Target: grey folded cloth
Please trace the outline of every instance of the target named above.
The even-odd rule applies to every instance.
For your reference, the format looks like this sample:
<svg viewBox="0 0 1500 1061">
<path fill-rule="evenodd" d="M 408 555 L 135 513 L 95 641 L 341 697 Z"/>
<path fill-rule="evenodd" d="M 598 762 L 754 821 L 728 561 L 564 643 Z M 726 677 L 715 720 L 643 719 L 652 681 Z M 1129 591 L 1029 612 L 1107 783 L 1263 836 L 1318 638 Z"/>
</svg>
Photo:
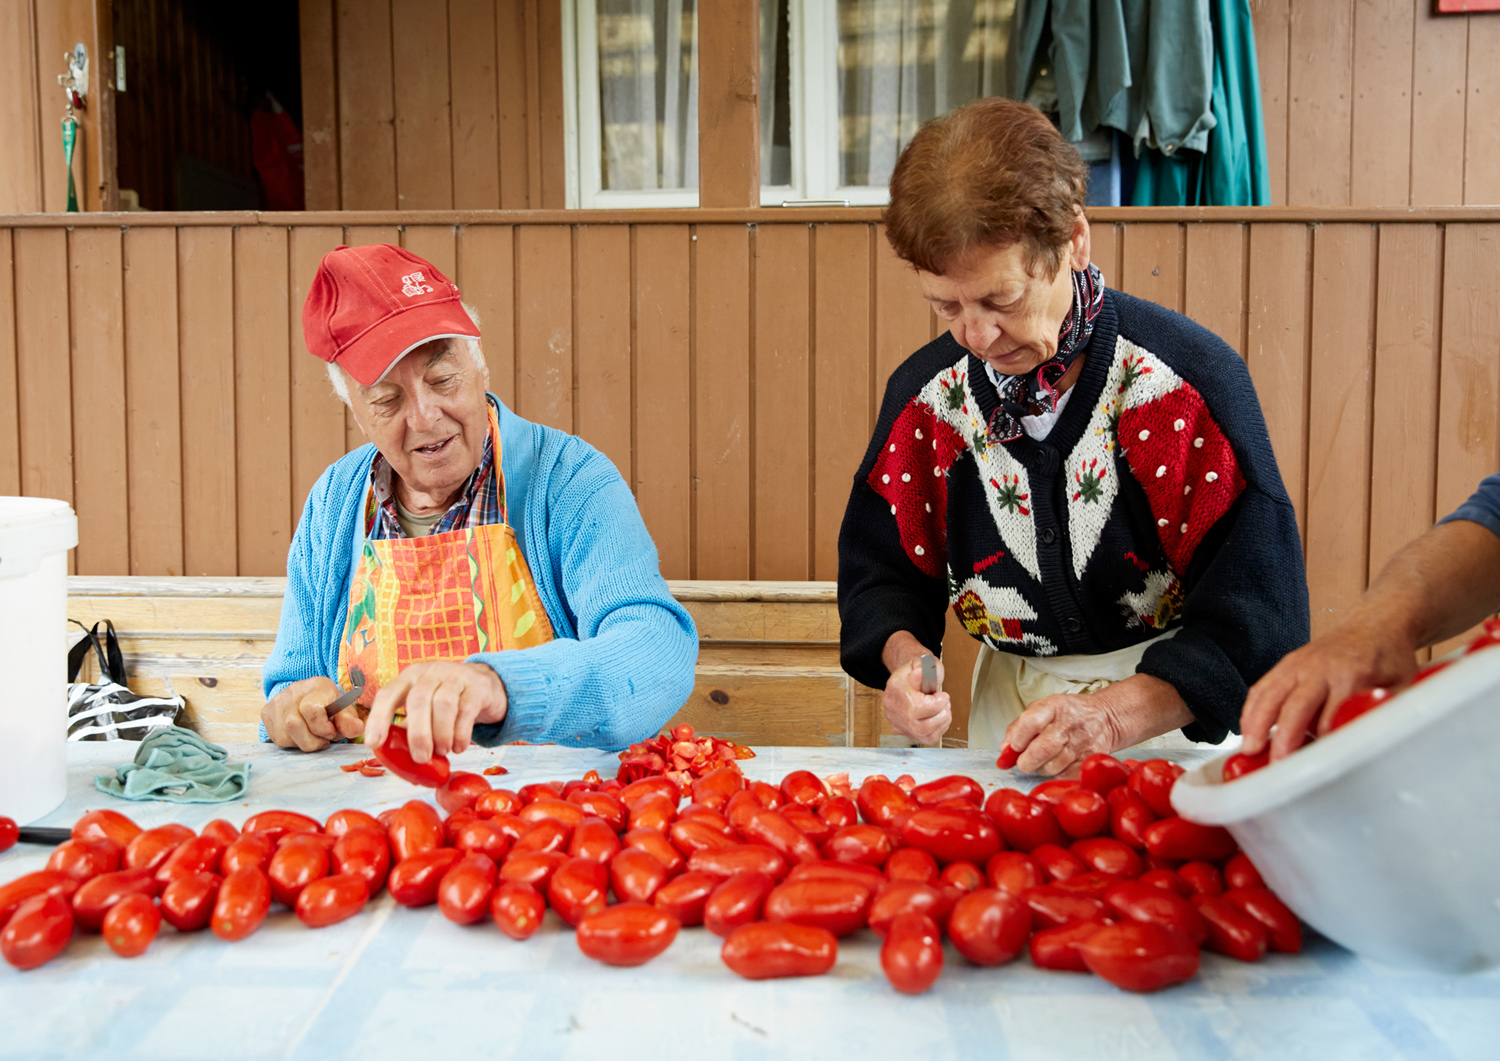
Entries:
<svg viewBox="0 0 1500 1061">
<path fill-rule="evenodd" d="M 133 761 L 115 767 L 116 776 L 95 776 L 95 787 L 101 792 L 129 800 L 159 800 L 183 803 L 205 803 L 224 802 L 240 798 L 248 788 L 250 764 L 228 765 L 226 750 L 181 727 L 172 726 L 159 729 L 141 742 Z"/>
</svg>

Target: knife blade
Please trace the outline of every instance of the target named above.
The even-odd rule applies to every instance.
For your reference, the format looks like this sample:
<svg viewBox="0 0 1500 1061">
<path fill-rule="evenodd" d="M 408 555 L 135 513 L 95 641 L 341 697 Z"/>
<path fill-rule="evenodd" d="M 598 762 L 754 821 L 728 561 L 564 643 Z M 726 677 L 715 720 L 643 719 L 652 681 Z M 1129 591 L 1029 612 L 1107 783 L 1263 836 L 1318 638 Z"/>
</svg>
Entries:
<svg viewBox="0 0 1500 1061">
<path fill-rule="evenodd" d="M 350 666 L 350 672 L 351 688 L 343 693 L 326 707 L 326 716 L 330 718 L 336 714 L 357 701 L 364 691 L 365 681 L 362 669 L 357 666 Z"/>
<path fill-rule="evenodd" d="M 924 694 L 934 694 L 940 691 L 940 687 L 937 676 L 936 659 L 931 653 L 925 653 L 920 656 L 920 662 L 922 671 L 921 690 Z"/>
</svg>

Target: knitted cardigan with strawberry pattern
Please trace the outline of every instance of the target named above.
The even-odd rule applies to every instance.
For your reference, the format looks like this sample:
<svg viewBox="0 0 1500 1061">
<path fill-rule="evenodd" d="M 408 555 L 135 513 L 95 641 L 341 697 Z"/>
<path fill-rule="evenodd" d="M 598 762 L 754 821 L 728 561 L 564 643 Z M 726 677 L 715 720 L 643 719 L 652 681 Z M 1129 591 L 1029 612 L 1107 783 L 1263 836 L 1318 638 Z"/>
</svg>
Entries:
<svg viewBox="0 0 1500 1061">
<path fill-rule="evenodd" d="M 1248 686 L 1309 635 L 1308 603 L 1299 532 L 1244 362 L 1215 335 L 1177 313 L 1112 290 L 1106 293 L 1073 395 L 1046 439 L 988 443 L 986 427 L 999 399 L 981 364 L 946 334 L 915 353 L 891 375 L 872 442 L 856 476 L 840 535 L 838 588 L 844 670 L 866 685 L 882 687 L 889 676 L 880 654 L 890 634 L 906 629 L 936 653 L 950 605 L 971 635 L 995 650 L 1030 656 L 1111 653 L 1175 629 L 1176 634 L 1148 648 L 1136 669 L 1175 686 L 1196 718 L 1183 732 L 1192 740 L 1215 741 L 1236 730 Z"/>
</svg>

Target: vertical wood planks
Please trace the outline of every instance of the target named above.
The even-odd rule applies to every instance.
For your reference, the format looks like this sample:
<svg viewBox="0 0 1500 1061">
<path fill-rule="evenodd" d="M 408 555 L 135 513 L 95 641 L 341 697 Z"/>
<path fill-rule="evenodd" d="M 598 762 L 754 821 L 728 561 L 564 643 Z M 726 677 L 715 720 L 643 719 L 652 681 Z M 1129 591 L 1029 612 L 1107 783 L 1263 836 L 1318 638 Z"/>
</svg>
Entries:
<svg viewBox="0 0 1500 1061">
<path fill-rule="evenodd" d="M 339 154 L 342 209 L 351 210 L 387 210 L 397 208 L 395 112 L 392 65 L 391 0 L 336 0 L 337 5 Z"/>
<path fill-rule="evenodd" d="M 1351 201 L 1358 205 L 1407 206 L 1410 196 L 1412 133 L 1411 121 L 1402 118 L 1411 114 L 1413 31 L 1413 0 L 1359 0 L 1355 9 L 1354 36 L 1352 135 L 1356 150 L 1351 181 Z"/>
<path fill-rule="evenodd" d="M 571 229 L 569 225 L 524 226 L 518 231 L 516 301 L 517 310 L 516 393 L 515 409 L 523 418 L 567 431 L 573 431 L 573 287 Z"/>
<path fill-rule="evenodd" d="M 335 37 L 335 0 L 302 0 L 299 4 L 299 35 L 301 74 L 301 114 L 304 149 L 304 197 L 307 210 L 335 210 L 340 208 L 337 43 Z"/>
<path fill-rule="evenodd" d="M 1500 224 L 1452 224 L 1445 226 L 1435 515 L 1444 516 L 1468 498 L 1482 478 L 1500 469 L 1500 349 Z"/>
<path fill-rule="evenodd" d="M 1434 15 L 1427 0 L 1412 0 L 1416 9 L 1417 29 L 1413 61 L 1411 123 L 1413 166 L 1410 200 L 1412 206 L 1458 204 L 1464 201 L 1464 170 L 1466 79 L 1468 68 L 1468 24 L 1486 16 L 1442 17 Z M 1492 67 L 1500 63 L 1500 55 L 1491 54 L 1483 64 Z"/>
<path fill-rule="evenodd" d="M 1184 303 L 1182 312 L 1213 332 L 1244 357 L 1245 225 L 1232 223 L 1208 223 L 1185 225 Z"/>
<path fill-rule="evenodd" d="M 872 332 L 870 228 L 862 224 L 821 224 L 814 229 L 814 311 L 813 334 L 814 368 L 814 425 L 813 580 L 835 580 L 837 573 L 837 539 L 853 480 L 874 428 L 871 347 Z"/>
<path fill-rule="evenodd" d="M 456 283 L 457 269 L 456 231 L 453 225 L 406 225 L 402 234 L 402 246 L 435 266 L 447 277 Z"/>
<path fill-rule="evenodd" d="M 182 463 L 184 573 L 191 576 L 239 574 L 239 528 L 237 491 L 236 435 L 235 340 L 233 234 L 232 228 L 187 226 L 179 230 L 177 243 L 179 288 L 178 328 L 182 414 Z"/>
<path fill-rule="evenodd" d="M 754 241 L 755 257 L 753 380 L 754 432 L 754 566 L 754 579 L 806 580 L 811 578 L 811 468 L 809 226 L 797 223 L 760 225 Z"/>
<path fill-rule="evenodd" d="M 22 229 L 13 231 L 16 319 L 16 359 L 21 457 L 21 491 L 28 496 L 54 498 L 73 503 L 74 484 L 68 293 L 68 246 L 64 229 Z"/>
<path fill-rule="evenodd" d="M 658 549 L 662 574 L 667 578 L 692 578 L 691 485 L 690 288 L 689 243 L 686 225 L 640 225 L 635 230 L 634 290 L 635 406 L 635 491 L 641 513 Z"/>
<path fill-rule="evenodd" d="M 16 354 L 16 315 L 12 239 L 11 229 L 0 229 L 0 495 L 20 495 L 21 491 L 19 419 Z"/>
<path fill-rule="evenodd" d="M 448 209 L 453 206 L 453 176 L 454 154 L 451 129 L 448 11 L 420 0 L 390 0 L 395 135 L 396 207 L 403 210 Z"/>
<path fill-rule="evenodd" d="M 1500 16 L 1478 16 L 1469 19 L 1469 44 L 1465 142 L 1464 204 L 1500 204 L 1500 60 Z"/>
<path fill-rule="evenodd" d="M 1307 346 L 1308 228 L 1300 224 L 1270 223 L 1252 226 L 1250 237 L 1249 290 L 1246 361 L 1260 400 L 1279 469 L 1306 539 L 1305 492 L 1308 351 Z"/>
<path fill-rule="evenodd" d="M 1118 226 L 1113 223 L 1091 223 L 1090 229 L 1091 245 L 1091 260 L 1102 272 L 1106 285 L 1118 289 L 1121 279 L 1118 232 Z"/>
<path fill-rule="evenodd" d="M 749 231 L 745 225 L 697 225 L 695 265 L 694 404 L 694 496 L 695 578 L 741 580 L 751 578 L 751 448 L 750 381 L 751 341 L 750 298 L 751 287 Z"/>
<path fill-rule="evenodd" d="M 0 136 L 7 147 L 0 155 L 0 213 L 40 211 L 43 207 L 41 123 L 37 95 L 39 78 L 36 68 L 33 3 L 24 1 L 0 4 Z"/>
<path fill-rule="evenodd" d="M 577 272 L 575 345 L 577 372 L 577 432 L 610 458 L 628 484 L 632 479 L 632 374 L 630 276 L 630 228 L 622 225 L 579 225 L 577 232 Z"/>
<path fill-rule="evenodd" d="M 532 205 L 529 197 L 527 56 L 526 13 L 527 0 L 496 0 L 496 45 L 497 121 L 500 206 L 504 209 L 523 209 Z"/>
<path fill-rule="evenodd" d="M 234 232 L 234 354 L 236 413 L 236 452 L 240 575 L 284 576 L 292 523 L 289 324 L 287 231 L 279 227 L 241 227 Z"/>
<path fill-rule="evenodd" d="M 1286 203 L 1294 205 L 1327 206 L 1348 204 L 1350 195 L 1353 55 L 1353 0 L 1293 0 L 1290 8 L 1289 93 Z"/>
<path fill-rule="evenodd" d="M 322 257 L 342 242 L 344 232 L 337 226 L 308 226 L 295 228 L 290 235 L 288 320 L 290 349 L 290 405 L 291 499 L 293 519 L 298 519 L 310 491 L 323 471 L 347 451 L 343 405 L 333 392 L 326 363 L 308 351 L 302 325 L 302 309 Z"/>
<path fill-rule="evenodd" d="M 478 313 L 483 349 L 490 372 L 490 388 L 508 407 L 515 408 L 515 304 L 513 230 L 511 226 L 469 225 L 460 229 L 457 238 L 458 265 L 456 278 L 465 302 Z"/>
<path fill-rule="evenodd" d="M 760 112 L 758 91 L 760 8 L 758 0 L 720 0 L 697 8 L 698 50 L 698 110 L 700 130 L 713 134 L 700 137 L 699 200 L 702 207 L 748 207 L 760 205 Z"/>
<path fill-rule="evenodd" d="M 183 503 L 180 383 L 178 337 L 177 232 L 171 228 L 134 228 L 123 234 L 125 401 L 127 441 L 129 572 L 136 575 L 183 575 Z"/>
<path fill-rule="evenodd" d="M 1432 525 L 1434 517 L 1434 477 L 1437 459 L 1435 430 L 1438 411 L 1438 343 L 1442 234 L 1433 224 L 1389 224 L 1381 227 L 1379 241 L 1371 483 L 1370 577 L 1374 577 L 1392 553 Z"/>
<path fill-rule="evenodd" d="M 546 209 L 563 209 L 566 203 L 564 91 L 562 54 L 563 50 L 561 4 L 546 0 L 538 4 L 537 33 L 539 38 L 535 79 L 538 83 L 538 138 L 540 190 L 533 188 L 531 206 Z"/>
<path fill-rule="evenodd" d="M 102 574 L 130 569 L 127 473 L 121 231 L 116 228 L 76 228 L 69 235 L 69 298 L 72 365 L 74 508 L 78 515 L 79 543 L 75 557 L 79 574 Z"/>
<path fill-rule="evenodd" d="M 1180 261 L 1182 236 L 1180 226 L 1175 223 L 1140 223 L 1126 227 L 1123 234 L 1120 288 L 1128 293 L 1154 302 L 1168 309 L 1181 311 L 1182 281 Z"/>
<path fill-rule="evenodd" d="M 1289 109 L 1289 69 L 1291 52 L 1290 29 L 1290 0 L 1263 0 L 1252 7 L 1268 171 L 1272 205 L 1282 206 L 1290 204 L 1287 186 L 1287 164 Z"/>
<path fill-rule="evenodd" d="M 932 310 L 922 296 L 916 273 L 912 266 L 896 257 L 884 235 L 883 227 L 875 228 L 875 333 L 874 337 L 875 385 L 877 409 L 889 377 L 906 359 L 930 341 Z"/>
<path fill-rule="evenodd" d="M 1306 535 L 1306 563 L 1313 636 L 1318 636 L 1336 625 L 1343 611 L 1366 587 L 1368 557 L 1370 447 L 1376 235 L 1371 225 L 1337 224 L 1315 229 L 1313 264 L 1310 386 L 1316 398 L 1309 406 Z"/>
<path fill-rule="evenodd" d="M 452 199 L 455 209 L 495 209 L 501 205 L 500 185 L 496 53 L 496 0 L 450 0 L 447 21 L 448 43 L 453 73 L 449 81 L 454 87 L 451 102 L 453 161 Z"/>
</svg>

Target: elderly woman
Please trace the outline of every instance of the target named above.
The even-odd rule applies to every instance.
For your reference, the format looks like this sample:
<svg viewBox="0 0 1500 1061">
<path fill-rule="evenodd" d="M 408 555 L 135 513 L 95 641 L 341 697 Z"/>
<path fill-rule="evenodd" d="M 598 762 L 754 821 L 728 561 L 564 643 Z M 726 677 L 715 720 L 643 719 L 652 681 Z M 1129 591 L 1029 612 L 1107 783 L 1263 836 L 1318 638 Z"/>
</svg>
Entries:
<svg viewBox="0 0 1500 1061">
<path fill-rule="evenodd" d="M 1189 740 L 1217 742 L 1236 729 L 1248 686 L 1308 635 L 1308 606 L 1298 530 L 1245 365 L 1221 339 L 1179 314 L 1109 289 L 1091 261 L 1084 164 L 1041 113 L 1019 102 L 986 98 L 925 124 L 903 153 L 892 178 L 886 233 L 897 254 L 915 268 L 923 294 L 949 331 L 907 359 L 888 382 L 876 431 L 856 478 L 840 536 L 839 590 L 844 668 L 860 682 L 884 689 L 883 708 L 894 729 L 923 743 L 937 742 L 952 720 L 948 694 L 922 692 L 920 656 L 940 649 L 947 605 L 982 646 L 973 678 L 970 747 L 1009 746 L 1024 771 L 1055 775 L 1094 752 L 1114 752 L 1180 728 Z"/>
<path fill-rule="evenodd" d="M 329 376 L 369 442 L 328 467 L 310 492 L 288 556 L 288 585 L 275 647 L 264 668 L 264 738 L 309 752 L 363 733 L 367 744 L 379 745 L 401 711 L 415 759 L 514 740 L 616 749 L 653 734 L 682 706 L 692 689 L 697 650 L 696 630 L 659 575 L 657 554 L 630 492 L 610 460 L 575 436 L 523 420 L 490 394 L 478 329 L 455 287 L 431 264 L 396 246 L 339 247 L 324 257 L 305 304 L 303 323 L 308 350 L 329 363 Z M 358 701 L 369 718 L 350 708 L 329 717 L 325 708 L 341 694 L 335 683 L 365 687 Z"/>
</svg>

